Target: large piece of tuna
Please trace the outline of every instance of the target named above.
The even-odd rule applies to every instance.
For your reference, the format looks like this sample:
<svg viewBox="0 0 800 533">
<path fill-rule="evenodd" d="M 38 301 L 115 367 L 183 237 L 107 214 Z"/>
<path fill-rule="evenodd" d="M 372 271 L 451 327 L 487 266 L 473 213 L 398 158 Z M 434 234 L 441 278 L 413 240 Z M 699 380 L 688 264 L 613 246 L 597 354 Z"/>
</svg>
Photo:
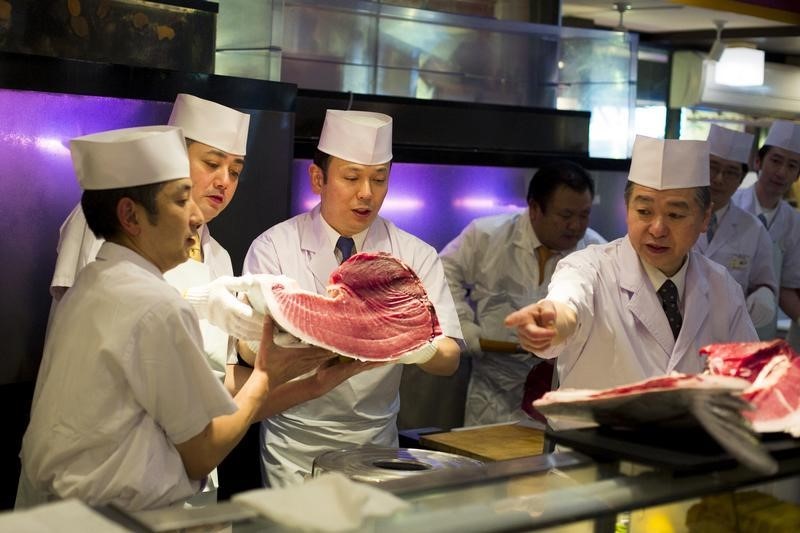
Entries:
<svg viewBox="0 0 800 533">
<path fill-rule="evenodd" d="M 742 415 L 751 406 L 738 395 L 750 385 L 746 380 L 730 376 L 672 374 L 604 390 L 585 390 L 567 389 L 550 392 L 533 403 L 534 407 L 546 416 L 553 427 L 573 426 L 600 425 L 624 428 L 635 431 L 653 428 L 676 430 L 700 426 L 723 448 L 743 464 L 758 472 L 771 473 L 777 471 L 777 464 L 765 450 Z"/>
<path fill-rule="evenodd" d="M 756 410 L 745 412 L 745 416 L 750 419 L 755 430 L 762 433 L 773 432 L 787 432 L 796 437 L 800 437 L 800 358 L 785 341 L 777 339 L 769 342 L 737 343 L 709 345 L 701 349 L 701 353 L 707 356 L 707 365 L 710 372 L 717 375 L 734 376 L 746 379 L 751 384 L 742 393 L 742 397 L 754 405 Z"/>
<path fill-rule="evenodd" d="M 427 359 L 436 349 L 433 341 L 443 333 L 434 309 L 420 280 L 412 269 L 393 256 L 383 253 L 360 253 L 354 255 L 332 272 L 327 289 L 328 295 L 324 296 L 300 288 L 296 281 L 285 276 L 258 275 L 259 290 L 248 291 L 248 297 L 256 310 L 269 313 L 280 327 L 303 342 L 325 348 L 340 354 L 364 361 L 391 361 L 404 357 L 404 362 Z"/>
</svg>

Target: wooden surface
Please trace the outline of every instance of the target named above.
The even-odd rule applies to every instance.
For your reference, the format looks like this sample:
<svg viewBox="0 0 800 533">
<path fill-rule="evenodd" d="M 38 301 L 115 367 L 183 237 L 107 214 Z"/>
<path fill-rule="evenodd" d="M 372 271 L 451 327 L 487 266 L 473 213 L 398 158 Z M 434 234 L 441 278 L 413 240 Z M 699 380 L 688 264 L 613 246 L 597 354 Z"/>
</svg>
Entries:
<svg viewBox="0 0 800 533">
<path fill-rule="evenodd" d="M 482 427 L 425 435 L 420 438 L 420 444 L 425 448 L 462 455 L 484 461 L 498 461 L 542 454 L 544 434 L 542 430 L 522 426 L 515 424 Z"/>
</svg>

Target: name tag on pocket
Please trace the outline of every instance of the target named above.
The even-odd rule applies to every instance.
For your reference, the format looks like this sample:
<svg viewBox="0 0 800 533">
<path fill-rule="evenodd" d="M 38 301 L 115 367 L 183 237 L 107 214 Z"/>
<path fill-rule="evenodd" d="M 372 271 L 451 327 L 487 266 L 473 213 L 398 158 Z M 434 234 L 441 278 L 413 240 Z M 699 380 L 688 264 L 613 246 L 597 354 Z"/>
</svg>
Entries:
<svg viewBox="0 0 800 533">
<path fill-rule="evenodd" d="M 734 270 L 740 270 L 748 268 L 750 258 L 746 255 L 734 255 L 730 260 L 728 264 L 728 268 Z"/>
</svg>

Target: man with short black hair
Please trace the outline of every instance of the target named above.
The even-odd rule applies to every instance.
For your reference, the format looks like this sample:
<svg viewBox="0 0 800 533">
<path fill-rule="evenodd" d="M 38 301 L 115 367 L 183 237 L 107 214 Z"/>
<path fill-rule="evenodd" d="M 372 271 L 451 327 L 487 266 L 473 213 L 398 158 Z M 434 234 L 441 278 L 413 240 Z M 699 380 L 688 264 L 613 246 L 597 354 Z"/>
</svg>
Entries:
<svg viewBox="0 0 800 533">
<path fill-rule="evenodd" d="M 748 312 L 757 330 L 770 339 L 774 337 L 774 328 L 778 287 L 773 264 L 772 241 L 763 224 L 751 214 L 744 211 L 729 201 L 746 175 L 753 142 L 753 135 L 712 125 L 707 139 L 710 152 L 710 191 L 714 210 L 706 233 L 698 238 L 694 248 L 705 256 L 724 266 L 741 286 L 746 299 Z"/>
<path fill-rule="evenodd" d="M 526 415 L 520 408 L 526 377 L 534 366 L 545 364 L 540 368 L 548 385 L 553 366 L 532 356 L 519 347 L 516 335 L 502 323 L 508 314 L 544 297 L 555 266 L 565 256 L 588 245 L 606 243 L 605 239 L 587 226 L 594 196 L 594 183 L 588 172 L 578 165 L 567 161 L 559 161 L 545 165 L 534 174 L 529 183 L 527 197 L 528 209 L 520 212 L 479 218 L 473 221 L 452 241 L 444 247 L 440 254 L 459 316 L 472 364 L 465 405 L 464 424 L 468 426 L 522 420 Z"/>
<path fill-rule="evenodd" d="M 429 359 L 412 361 L 426 372 L 439 375 L 450 375 L 458 368 L 461 332 L 439 258 L 432 247 L 378 215 L 388 191 L 392 157 L 392 118 L 384 114 L 361 111 L 327 110 L 318 146 L 319 152 L 308 170 L 313 191 L 320 196 L 320 203 L 310 211 L 296 216 L 269 229 L 254 240 L 246 256 L 243 271 L 247 273 L 285 275 L 296 280 L 303 289 L 326 295 L 329 277 L 339 264 L 356 252 L 387 252 L 409 265 L 424 285 L 442 329 Z M 399 408 L 399 386 L 403 365 L 388 365 L 354 377 L 318 399 L 271 417 L 262 423 L 262 461 L 267 481 L 273 486 L 297 483 L 311 473 L 313 460 L 323 452 L 347 446 L 371 445 L 398 446 L 397 416 Z"/>
<path fill-rule="evenodd" d="M 793 322 L 793 328 L 798 328 L 797 324 L 800 319 L 800 214 L 784 200 L 784 196 L 800 176 L 800 124 L 784 120 L 776 120 L 771 127 L 764 144 L 759 150 L 755 163 L 755 169 L 758 173 L 757 182 L 750 188 L 738 190 L 733 197 L 734 204 L 757 217 L 765 225 L 773 242 L 780 267 L 776 274 L 779 287 L 779 306 Z"/>
<path fill-rule="evenodd" d="M 202 487 L 207 476 L 243 436 L 250 425 L 270 412 L 268 402 L 271 392 L 298 376 L 314 369 L 334 357 L 328 352 L 305 358 L 295 350 L 279 348 L 272 343 L 272 322 L 266 319 L 262 328 L 264 339 L 252 372 L 233 399 L 211 371 L 205 358 L 197 315 L 189 303 L 163 279 L 163 274 L 186 261 L 204 217 L 193 198 L 185 140 L 180 129 L 165 125 L 108 131 L 71 140 L 71 151 L 78 181 L 85 192 L 82 201 L 88 226 L 104 240 L 95 261 L 84 267 L 55 310 L 38 375 L 29 425 L 23 440 L 21 478 L 16 507 L 25 507 L 56 499 L 77 498 L 90 505 L 113 504 L 129 511 L 165 506 L 185 501 Z M 342 380 L 352 374 L 341 365 Z"/>
</svg>

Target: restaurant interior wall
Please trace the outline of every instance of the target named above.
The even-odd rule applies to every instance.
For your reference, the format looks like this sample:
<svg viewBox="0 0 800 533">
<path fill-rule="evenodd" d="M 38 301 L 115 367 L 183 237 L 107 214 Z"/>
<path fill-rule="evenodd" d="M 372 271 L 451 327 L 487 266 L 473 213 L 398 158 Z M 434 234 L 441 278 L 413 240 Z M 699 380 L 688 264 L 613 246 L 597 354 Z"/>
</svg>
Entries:
<svg viewBox="0 0 800 533">
<path fill-rule="evenodd" d="M 357 0 L 334 0 L 323 3 L 307 0 L 227 0 L 220 4 L 217 34 L 216 73 L 295 82 L 301 88 L 443 100 L 491 103 L 591 112 L 590 153 L 592 157 L 627 158 L 633 139 L 636 96 L 638 38 L 635 33 L 573 28 L 432 11 Z"/>
</svg>

